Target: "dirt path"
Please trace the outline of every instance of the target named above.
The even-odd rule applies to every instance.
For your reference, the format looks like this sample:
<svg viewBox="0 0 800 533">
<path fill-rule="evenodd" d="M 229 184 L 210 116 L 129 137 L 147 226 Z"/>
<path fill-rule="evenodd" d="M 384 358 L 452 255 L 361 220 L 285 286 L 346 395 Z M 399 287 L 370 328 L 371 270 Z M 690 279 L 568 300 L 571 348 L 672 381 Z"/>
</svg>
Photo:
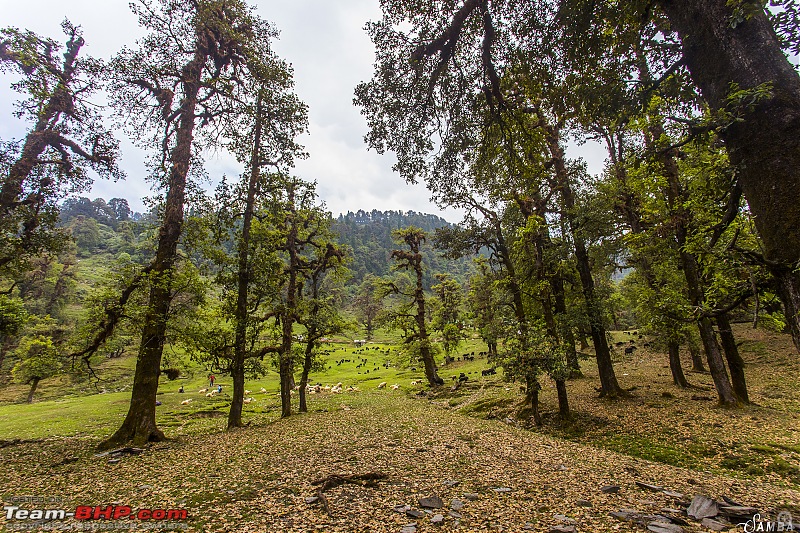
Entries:
<svg viewBox="0 0 800 533">
<path fill-rule="evenodd" d="M 140 508 L 187 508 L 189 531 L 263 531 L 400 532 L 405 524 L 416 522 L 418 531 L 524 531 L 549 531 L 555 525 L 570 525 L 559 514 L 575 521 L 578 531 L 642 530 L 609 516 L 609 512 L 626 508 L 651 513 L 678 505 L 673 497 L 636 488 L 635 480 L 661 485 L 686 495 L 704 494 L 719 499 L 724 495 L 767 512 L 782 509 L 800 509 L 800 491 L 656 464 L 516 429 L 501 422 L 476 420 L 438 408 L 425 401 L 397 395 L 388 401 L 386 395 L 365 392 L 359 397 L 327 401 L 328 413 L 319 411 L 230 434 L 210 434 L 154 446 L 141 455 L 126 457 L 115 465 L 93 455 L 90 441 L 56 440 L 11 446 L 0 450 L 3 473 L 3 496 L 55 496 L 63 498 L 63 506 L 119 504 Z M 307 503 L 317 490 L 312 481 L 333 474 L 362 474 L 372 471 L 388 476 L 371 488 L 348 483 L 326 491 L 329 515 L 320 503 Z M 438 495 L 445 506 L 416 520 L 394 509 L 405 504 L 420 511 L 419 497 Z M 619 485 L 619 493 L 607 495 L 599 490 L 604 485 Z M 454 516 L 449 514 L 453 498 L 464 503 Z M 437 512 L 445 517 L 440 527 L 430 522 Z M 707 531 L 693 523 L 684 531 Z"/>
</svg>

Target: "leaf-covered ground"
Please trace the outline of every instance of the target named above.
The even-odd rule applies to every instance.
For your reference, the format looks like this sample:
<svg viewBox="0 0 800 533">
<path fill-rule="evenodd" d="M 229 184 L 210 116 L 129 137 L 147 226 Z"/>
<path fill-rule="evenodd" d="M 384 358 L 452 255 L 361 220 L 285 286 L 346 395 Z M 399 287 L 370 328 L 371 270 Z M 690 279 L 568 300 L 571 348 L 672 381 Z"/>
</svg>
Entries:
<svg viewBox="0 0 800 533">
<path fill-rule="evenodd" d="M 568 382 L 575 421 L 563 426 L 554 418 L 556 403 L 551 384 L 546 382 L 542 400 L 545 428 L 530 427 L 517 385 L 479 376 L 487 361 L 446 365 L 440 371 L 447 380 L 463 371 L 471 378 L 461 389 L 422 396 L 424 385 L 410 385 L 419 372 L 382 366 L 383 356 L 369 355 L 372 372 L 357 367 L 362 352 L 341 348 L 331 354 L 331 368 L 315 378 L 327 384 L 342 380 L 359 385 L 361 392 L 310 396 L 311 413 L 280 420 L 273 377 L 247 384 L 256 400 L 246 406 L 245 417 L 253 425 L 232 433 L 223 432 L 229 395 L 209 399 L 195 389 L 202 387 L 203 375 L 185 380 L 187 393 L 177 394 L 177 382 L 163 382 L 158 421 L 173 440 L 149 446 L 141 455 L 125 456 L 116 464 L 94 454 L 94 446 L 125 413 L 126 395 L 120 392 L 0 407 L 2 438 L 34 439 L 0 447 L 3 502 L 22 496 L 56 496 L 67 509 L 80 505 L 129 505 L 135 508 L 187 508 L 189 531 L 264 531 L 396 532 L 413 521 L 418 531 L 541 531 L 574 524 L 578 532 L 644 530 L 639 526 L 612 518 L 608 513 L 630 508 L 650 515 L 681 506 L 680 497 L 638 488 L 636 480 L 681 493 L 686 502 L 699 493 L 718 499 L 725 496 L 759 509 L 764 517 L 785 509 L 800 517 L 800 363 L 788 338 L 738 327 L 754 406 L 736 410 L 719 409 L 708 374 L 687 374 L 695 388 L 683 391 L 672 385 L 665 357 L 642 346 L 634 356 L 615 361 L 622 387 L 633 388 L 629 399 L 613 402 L 598 399 L 593 361 L 584 361 L 585 378 Z M 314 481 L 333 475 L 371 474 L 386 475 L 372 486 L 348 483 L 324 491 L 324 501 L 308 502 L 319 493 Z M 426 514 L 417 500 L 436 494 L 444 506 Z M 376 389 L 379 381 L 402 384 L 400 390 Z M 683 531 L 709 531 L 691 519 Z M 619 493 L 604 493 L 599 488 L 618 484 Z M 424 514 L 417 518 L 406 515 L 404 505 Z M 432 523 L 436 513 L 445 517 L 441 526 Z M 181 400 L 192 397 L 193 404 L 182 407 Z"/>
<path fill-rule="evenodd" d="M 398 392 L 370 391 L 344 398 L 339 397 L 322 402 L 327 409 L 235 432 L 193 436 L 154 445 L 141 455 L 126 457 L 116 464 L 108 464 L 107 457 L 94 457 L 89 439 L 50 440 L 7 446 L 0 451 L 4 474 L 3 495 L 54 495 L 63 497 L 66 507 L 115 503 L 140 508 L 187 508 L 191 531 L 398 531 L 413 520 L 420 531 L 445 530 L 476 531 L 522 531 L 525 526 L 535 531 L 548 531 L 563 520 L 557 514 L 577 520 L 578 531 L 635 530 L 607 514 L 625 507 L 653 513 L 677 503 L 662 493 L 645 492 L 634 485 L 637 480 L 658 484 L 691 497 L 698 492 L 717 498 L 725 495 L 768 512 L 780 509 L 800 509 L 800 492 L 784 487 L 668 466 L 533 433 L 496 421 L 478 420 L 440 408 L 426 400 L 410 398 Z M 325 492 L 329 513 L 320 503 L 308 504 L 305 499 L 317 493 L 313 481 L 332 474 L 356 474 L 374 472 L 388 476 L 371 488 L 349 483 Z M 399 504 L 419 509 L 418 498 L 437 495 L 444 501 L 444 525 L 432 526 L 430 513 L 416 521 L 394 510 Z M 464 501 L 460 519 L 447 515 L 453 499 Z M 605 494 L 598 489 L 606 485 L 620 485 L 618 494 Z M 474 502 L 463 497 L 470 492 L 478 496 Z M 686 530 L 700 532 L 699 525 Z"/>
</svg>

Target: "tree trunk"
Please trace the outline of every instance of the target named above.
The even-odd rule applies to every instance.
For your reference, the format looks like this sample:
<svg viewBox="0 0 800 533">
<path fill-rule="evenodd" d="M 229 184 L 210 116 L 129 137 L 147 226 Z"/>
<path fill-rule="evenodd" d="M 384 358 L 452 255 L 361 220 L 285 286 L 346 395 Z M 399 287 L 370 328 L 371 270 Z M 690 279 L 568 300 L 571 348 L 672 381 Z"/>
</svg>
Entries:
<svg viewBox="0 0 800 533">
<path fill-rule="evenodd" d="M 307 406 L 307 397 L 306 390 L 307 388 L 309 375 L 313 360 L 313 341 L 314 335 L 309 330 L 308 335 L 308 341 L 306 347 L 304 360 L 300 383 L 299 397 L 300 401 L 299 406 L 299 411 L 305 413 L 308 411 Z"/>
<path fill-rule="evenodd" d="M 787 313 L 795 318 L 792 333 L 796 348 L 800 351 L 800 325 L 796 314 L 800 309 L 800 284 L 787 278 L 800 262 L 800 174 L 800 77 L 786 57 L 763 9 L 755 8 L 747 19 L 732 25 L 732 9 L 726 0 L 660 0 L 660 4 L 682 39 L 684 61 L 704 97 L 715 111 L 726 108 L 733 83 L 740 90 L 769 85 L 769 95 L 747 110 L 738 110 L 742 115 L 721 132 L 732 164 L 737 168 L 738 179 L 747 200 L 764 247 L 764 254 L 783 289 L 778 291 Z"/>
<path fill-rule="evenodd" d="M 228 430 L 243 426 L 241 414 L 243 406 L 244 388 L 244 364 L 247 357 L 247 327 L 249 318 L 247 306 L 248 300 L 248 289 L 250 281 L 250 234 L 255 204 L 255 199 L 260 173 L 260 155 L 262 123 L 262 101 L 260 91 L 257 97 L 253 144 L 250 163 L 250 174 L 238 252 L 237 279 L 237 299 L 235 315 L 235 322 L 234 359 L 232 363 L 233 381 L 233 396 L 228 418 Z"/>
<path fill-rule="evenodd" d="M 229 430 L 243 426 L 242 417 L 243 404 L 245 385 L 244 365 L 243 360 L 239 361 L 235 354 L 235 359 L 231 367 L 231 376 L 233 381 L 232 398 L 228 416 L 227 429 Z"/>
<path fill-rule="evenodd" d="M 101 444 L 100 448 L 108 448 L 132 440 L 134 445 L 141 446 L 151 441 L 164 440 L 164 434 L 158 429 L 155 418 L 155 403 L 171 298 L 171 284 L 179 239 L 182 232 L 186 183 L 191 160 L 195 115 L 203 65 L 206 59 L 206 47 L 198 44 L 193 60 L 184 69 L 184 96 L 176 137 L 176 143 L 170 156 L 171 166 L 169 174 L 163 222 L 159 231 L 156 256 L 152 264 L 151 288 L 136 367 L 129 410 L 120 428 L 108 439 Z"/>
<path fill-rule="evenodd" d="M 421 266 L 421 256 L 418 249 L 413 251 L 415 255 L 415 269 L 416 277 L 415 298 L 417 306 L 417 310 L 415 318 L 417 325 L 420 347 L 420 354 L 424 365 L 426 378 L 431 387 L 436 387 L 444 384 L 444 380 L 438 375 L 434 359 L 430 350 L 429 341 L 426 325 L 425 302 L 423 279 L 423 272 Z"/>
<path fill-rule="evenodd" d="M 556 127 L 546 127 L 546 135 L 549 149 L 553 162 L 570 231 L 573 239 L 576 263 L 580 278 L 585 302 L 587 315 L 590 323 L 590 331 L 594 346 L 601 385 L 601 397 L 614 398 L 624 393 L 617 380 L 614 370 L 599 302 L 596 296 L 589 257 L 584 239 L 580 235 L 580 229 L 573 213 L 576 201 L 571 185 L 564 158 L 564 152 L 560 144 L 560 133 Z"/>
<path fill-rule="evenodd" d="M 783 304 L 787 325 L 792 337 L 796 349 L 800 354 L 800 271 L 782 268 L 772 268 L 772 274 L 776 277 L 777 283 L 778 293 Z"/>
<path fill-rule="evenodd" d="M 536 426 L 541 428 L 542 424 L 541 415 L 539 409 L 539 392 L 541 388 L 539 383 L 536 379 L 526 378 L 526 393 L 531 406 L 534 420 Z"/>
<path fill-rule="evenodd" d="M 557 392 L 559 407 L 559 414 L 562 421 L 566 421 L 570 419 L 571 415 L 568 401 L 567 390 L 566 385 L 564 380 L 555 380 Z"/>
<path fill-rule="evenodd" d="M 745 365 L 743 360 L 740 355 L 727 314 L 724 313 L 715 318 L 719 329 L 721 343 L 728 365 L 730 372 L 733 390 L 736 396 L 741 403 L 750 404 L 746 382 L 744 369 Z"/>
<path fill-rule="evenodd" d="M 769 95 L 747 110 L 736 110 L 742 115 L 721 132 L 732 164 L 737 167 L 737 176 L 754 218 L 757 230 L 763 242 L 766 259 L 790 270 L 800 262 L 800 131 L 800 78 L 782 50 L 771 24 L 761 6 L 755 4 L 745 20 L 732 22 L 733 9 L 727 0 L 658 0 L 681 39 L 684 61 L 703 96 L 715 111 L 731 106 L 728 99 L 733 83 L 741 90 L 769 84 Z"/>
<path fill-rule="evenodd" d="M 699 320 L 699 325 L 700 333 L 706 355 L 709 368 L 719 399 L 720 404 L 727 407 L 737 405 L 737 399 L 733 391 L 720 349 L 715 339 L 712 324 L 710 319 L 704 317 Z"/>
<path fill-rule="evenodd" d="M 700 353 L 700 348 L 695 341 L 694 337 L 690 336 L 687 342 L 688 349 L 690 353 L 692 361 L 692 371 L 701 373 L 706 372 L 701 354 Z"/>
<path fill-rule="evenodd" d="M 563 343 L 566 350 L 566 358 L 569 371 L 569 379 L 575 379 L 583 376 L 575 346 L 576 342 L 572 328 L 566 323 L 567 317 L 567 308 L 565 298 L 565 290 L 563 278 L 559 275 L 551 277 L 551 286 L 554 295 L 555 309 L 555 314 L 561 317 L 561 326 Z"/>
<path fill-rule="evenodd" d="M 37 377 L 35 377 L 31 379 L 31 388 L 28 394 L 27 399 L 27 403 L 32 403 L 35 391 L 39 383 L 41 378 Z"/>
<path fill-rule="evenodd" d="M 720 350 L 715 338 L 711 321 L 708 317 L 702 316 L 698 320 L 698 328 L 710 370 L 720 402 L 724 406 L 733 406 L 737 403 Z M 704 309 L 704 295 L 700 284 L 697 260 L 693 255 L 683 250 L 680 253 L 684 273 L 686 280 L 691 303 L 697 309 Z"/>
<path fill-rule="evenodd" d="M 673 341 L 668 343 L 669 362 L 674 384 L 682 388 L 688 388 L 689 384 L 685 377 L 682 367 L 679 353 L 680 347 L 678 343 Z"/>
</svg>

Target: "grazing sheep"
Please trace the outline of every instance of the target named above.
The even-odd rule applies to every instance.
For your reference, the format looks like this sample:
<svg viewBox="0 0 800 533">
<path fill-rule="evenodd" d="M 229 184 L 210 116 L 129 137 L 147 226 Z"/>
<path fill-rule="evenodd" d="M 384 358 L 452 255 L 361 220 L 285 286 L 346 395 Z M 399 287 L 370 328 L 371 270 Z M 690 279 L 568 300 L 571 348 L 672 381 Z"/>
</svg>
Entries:
<svg viewBox="0 0 800 533">
<path fill-rule="evenodd" d="M 243 399 L 243 403 L 248 404 L 250 404 L 253 400 L 253 398 L 249 397 Z"/>
<path fill-rule="evenodd" d="M 261 393 L 265 393 L 268 391 L 265 388 L 261 387 L 260 391 Z"/>
<path fill-rule="evenodd" d="M 205 396 L 209 398 L 213 397 L 214 395 L 214 393 L 212 392 L 207 392 Z"/>
<path fill-rule="evenodd" d="M 246 395 L 250 395 L 251 393 L 251 391 L 249 390 L 245 390 L 244 393 Z"/>
<path fill-rule="evenodd" d="M 208 389 L 206 388 L 204 388 L 197 391 L 201 394 L 203 394 L 208 392 Z"/>
<path fill-rule="evenodd" d="M 394 384 L 391 386 L 392 390 L 398 390 L 400 387 L 400 385 L 398 384 Z"/>
<path fill-rule="evenodd" d="M 186 399 L 181 402 L 181 405 L 189 405 L 192 401 L 192 399 Z"/>
<path fill-rule="evenodd" d="M 387 386 L 387 382 L 381 382 L 377 387 L 378 389 L 382 389 L 386 387 Z"/>
</svg>

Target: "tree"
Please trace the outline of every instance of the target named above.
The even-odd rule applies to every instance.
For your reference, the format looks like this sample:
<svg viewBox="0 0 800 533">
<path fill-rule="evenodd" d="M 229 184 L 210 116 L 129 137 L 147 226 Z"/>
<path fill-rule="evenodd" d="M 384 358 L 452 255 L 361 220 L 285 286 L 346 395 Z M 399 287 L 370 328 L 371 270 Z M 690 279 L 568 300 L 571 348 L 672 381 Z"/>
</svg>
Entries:
<svg viewBox="0 0 800 533">
<path fill-rule="evenodd" d="M 427 236 L 421 229 L 412 226 L 407 228 L 394 231 L 393 236 L 397 242 L 406 245 L 408 250 L 394 250 L 391 257 L 397 261 L 396 268 L 400 270 L 409 270 L 415 277 L 415 283 L 409 290 L 405 290 L 395 283 L 390 283 L 387 289 L 387 293 L 405 297 L 409 300 L 394 315 L 413 321 L 411 333 L 405 340 L 415 354 L 418 354 L 423 363 L 426 377 L 430 386 L 435 387 L 443 385 L 444 381 L 438 374 L 427 329 L 426 300 L 423 283 L 423 267 L 420 249 Z"/>
<path fill-rule="evenodd" d="M 432 328 L 442 334 L 442 343 L 445 353 L 449 356 L 456 349 L 463 339 L 461 331 L 463 324 L 461 320 L 461 308 L 463 296 L 463 289 L 457 281 L 447 274 L 437 274 L 433 277 L 439 282 L 431 287 L 436 297 L 433 304 Z"/>
<path fill-rule="evenodd" d="M 23 338 L 12 354 L 20 359 L 12 370 L 13 379 L 18 383 L 31 385 L 27 398 L 27 403 L 32 403 L 35 391 L 40 381 L 55 375 L 61 370 L 61 363 L 57 357 L 58 351 L 51 338 L 37 335 Z"/>
<path fill-rule="evenodd" d="M 138 50 L 124 49 L 112 62 L 112 99 L 118 113 L 127 121 L 133 134 L 146 145 L 159 148 L 159 155 L 153 163 L 154 176 L 158 184 L 166 189 L 161 222 L 154 259 L 121 295 L 107 320 L 84 354 L 98 347 L 109 334 L 133 291 L 146 282 L 149 289 L 148 306 L 144 321 L 129 411 L 120 428 L 100 446 L 105 447 L 128 441 L 139 444 L 164 438 L 155 421 L 155 399 L 169 313 L 173 278 L 184 221 L 184 211 L 190 172 L 200 172 L 197 155 L 202 147 L 218 146 L 223 140 L 226 118 L 241 112 L 237 105 L 236 90 L 242 88 L 241 79 L 248 74 L 246 67 L 250 58 L 257 56 L 276 31 L 253 15 L 250 8 L 242 1 L 203 0 L 199 1 L 142 0 L 132 6 L 142 26 L 151 32 L 139 42 Z"/>
<path fill-rule="evenodd" d="M 6 294 L 0 294 L 0 371 L 1 371 L 6 354 L 12 346 L 18 334 L 20 333 L 28 318 L 28 314 L 20 298 L 10 296 Z"/>
<path fill-rule="evenodd" d="M 102 62 L 79 54 L 84 43 L 80 28 L 66 20 L 61 24 L 67 39 L 63 59 L 58 58 L 60 47 L 56 41 L 14 28 L 0 29 L 0 72 L 12 72 L 21 78 L 11 87 L 26 96 L 17 106 L 16 116 L 34 123 L 23 141 L 3 143 L 0 150 L 0 273 L 22 267 L 26 259 L 47 250 L 57 251 L 64 241 L 54 229 L 57 219 L 57 201 L 65 194 L 88 188 L 92 181 L 87 172 L 90 168 L 103 177 L 118 179 L 124 176 L 117 166 L 118 144 L 103 124 L 96 105 L 90 101 L 92 94 L 101 88 Z"/>
<path fill-rule="evenodd" d="M 345 270 L 343 262 L 346 257 L 344 252 L 331 241 L 330 225 L 331 221 L 328 216 L 321 220 L 319 236 L 310 243 L 314 250 L 314 254 L 310 259 L 304 287 L 299 321 L 305 328 L 306 332 L 303 339 L 305 346 L 299 393 L 299 412 L 307 412 L 307 401 L 306 395 L 310 372 L 316 361 L 315 353 L 322 338 L 343 332 L 348 325 L 339 312 L 336 297 L 337 284 L 341 283 Z"/>
<path fill-rule="evenodd" d="M 380 290 L 382 286 L 382 280 L 369 272 L 364 278 L 356 293 L 353 304 L 354 311 L 359 318 L 366 331 L 366 335 L 367 339 L 371 339 L 377 326 L 377 320 L 384 308 L 383 301 L 380 295 Z"/>
<path fill-rule="evenodd" d="M 108 203 L 108 207 L 114 212 L 114 220 L 118 222 L 126 221 L 130 219 L 132 212 L 126 199 L 122 198 L 111 198 Z"/>
</svg>

